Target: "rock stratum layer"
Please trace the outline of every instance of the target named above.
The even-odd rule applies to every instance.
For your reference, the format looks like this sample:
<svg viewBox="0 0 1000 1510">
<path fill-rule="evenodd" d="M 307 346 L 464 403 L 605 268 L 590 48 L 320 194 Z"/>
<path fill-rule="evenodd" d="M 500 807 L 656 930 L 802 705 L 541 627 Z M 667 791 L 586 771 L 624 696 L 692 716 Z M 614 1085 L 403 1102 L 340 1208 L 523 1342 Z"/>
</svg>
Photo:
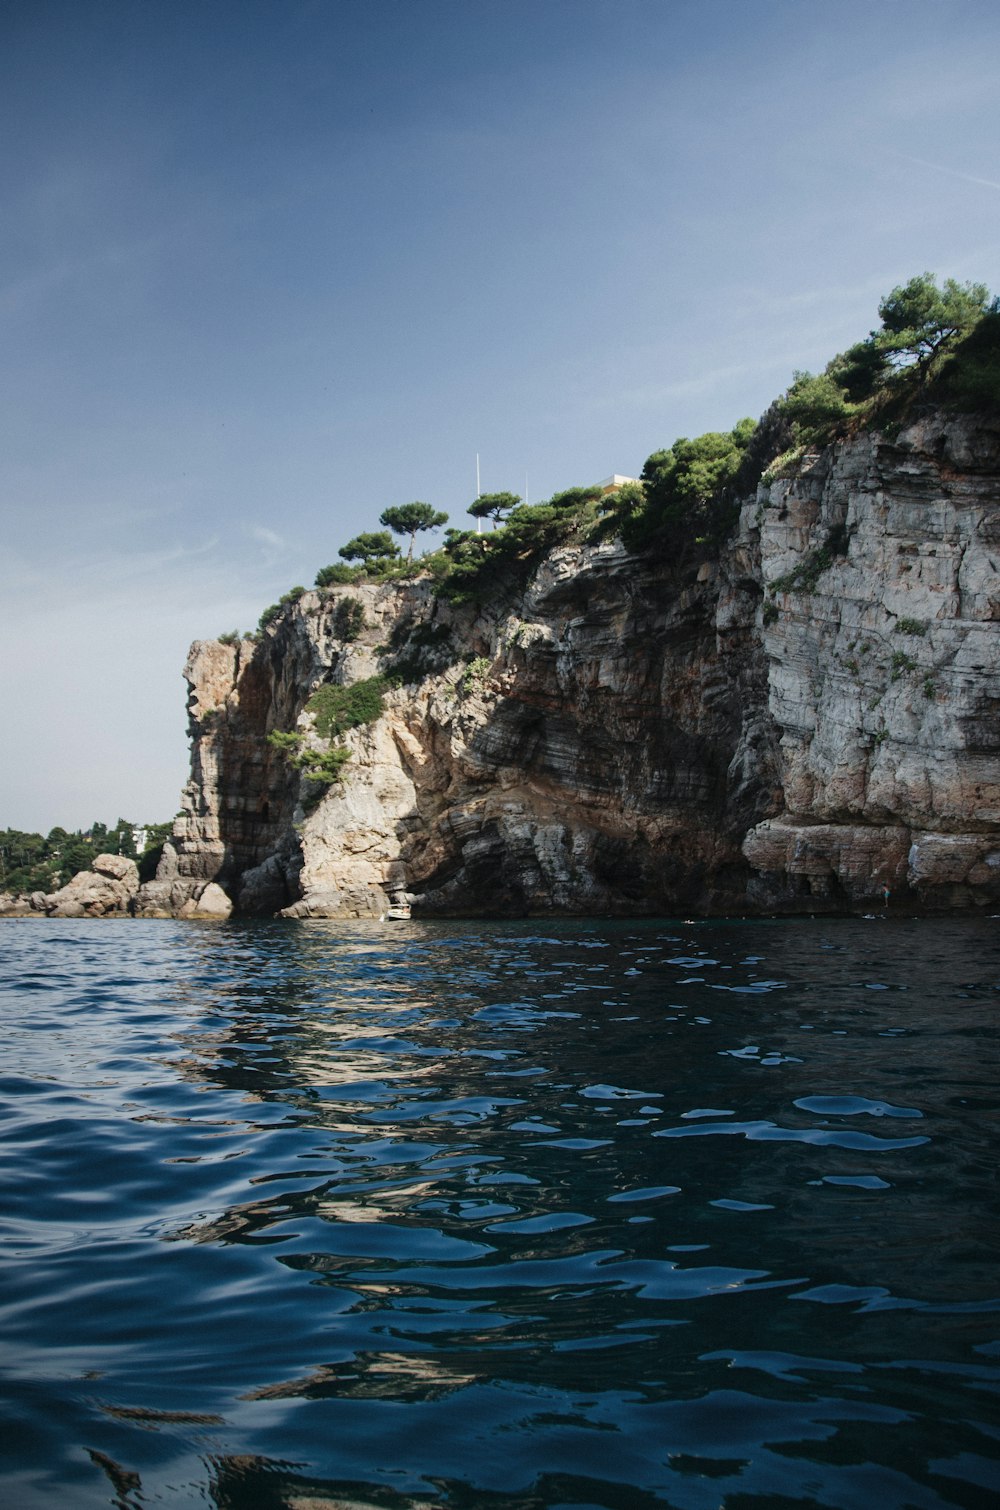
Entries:
<svg viewBox="0 0 1000 1510">
<path fill-rule="evenodd" d="M 938 908 L 996 904 L 1000 893 L 1000 425 L 930 414 L 894 438 L 865 432 L 799 464 L 797 474 L 764 485 L 743 506 L 738 533 L 719 559 L 680 565 L 630 555 L 616 542 L 556 549 L 512 601 L 474 611 L 435 597 L 426 578 L 306 593 L 253 643 L 196 642 L 187 663 L 193 773 L 155 881 L 141 888 L 136 910 L 148 914 L 282 913 L 296 917 L 378 916 L 394 905 L 411 904 L 414 915 L 641 914 L 844 910 L 873 903 Z M 386 669 L 386 645 L 423 655 L 427 674 L 386 693 L 381 717 L 343 736 L 351 754 L 338 783 L 321 789 L 266 740 L 271 731 L 297 731 L 305 748 L 325 749 L 306 704 L 320 685 L 357 683 Z M 337 639 L 337 605 L 346 595 L 362 601 L 366 625 L 354 641 Z"/>
</svg>

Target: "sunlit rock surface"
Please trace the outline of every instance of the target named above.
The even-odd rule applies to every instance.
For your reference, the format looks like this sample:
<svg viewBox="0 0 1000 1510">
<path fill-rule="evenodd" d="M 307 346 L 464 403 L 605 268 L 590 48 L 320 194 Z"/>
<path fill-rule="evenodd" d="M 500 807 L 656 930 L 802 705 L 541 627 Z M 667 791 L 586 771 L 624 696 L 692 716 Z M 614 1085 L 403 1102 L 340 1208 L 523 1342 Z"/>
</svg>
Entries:
<svg viewBox="0 0 1000 1510">
<path fill-rule="evenodd" d="M 139 889 L 138 869 L 134 861 L 121 855 L 102 854 L 95 858 L 92 869 L 78 873 L 63 887 L 48 896 L 37 898 L 36 910 L 57 918 L 129 915 Z"/>
</svg>

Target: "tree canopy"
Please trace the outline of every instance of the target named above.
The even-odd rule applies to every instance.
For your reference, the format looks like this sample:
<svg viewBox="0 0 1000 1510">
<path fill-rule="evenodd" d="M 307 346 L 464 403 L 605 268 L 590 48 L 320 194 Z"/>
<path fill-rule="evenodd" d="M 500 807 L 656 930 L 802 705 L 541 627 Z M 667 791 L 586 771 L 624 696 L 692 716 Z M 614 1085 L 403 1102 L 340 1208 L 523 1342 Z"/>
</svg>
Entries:
<svg viewBox="0 0 1000 1510">
<path fill-rule="evenodd" d="M 510 510 L 500 525 L 488 534 L 478 535 L 470 531 L 448 530 L 444 550 L 449 568 L 436 590 L 457 602 L 478 599 L 524 578 L 543 554 L 593 525 L 596 519 L 596 502 L 601 496 L 601 488 L 595 487 L 571 489 L 543 503 L 527 505 L 511 494 L 483 495 L 479 501 L 485 503 L 487 499 L 506 500 L 501 507 Z"/>
<path fill-rule="evenodd" d="M 797 441 L 801 443 L 820 442 L 833 433 L 856 409 L 848 398 L 846 389 L 828 369 L 824 374 L 815 375 L 808 372 L 795 372 L 793 381 L 782 400 L 782 410 L 786 418 L 792 422 Z"/>
<path fill-rule="evenodd" d="M 878 310 L 882 323 L 881 330 L 871 332 L 870 338 L 877 352 L 884 354 L 893 367 L 915 365 L 921 377 L 926 377 L 935 358 L 946 344 L 969 333 L 981 317 L 995 306 L 984 283 L 960 283 L 949 277 L 939 289 L 931 273 L 924 273 L 895 288 L 880 302 Z"/>
<path fill-rule="evenodd" d="M 0 890 L 16 894 L 37 891 L 49 892 L 65 884 L 78 872 L 89 869 L 99 854 L 112 853 L 138 859 L 133 839 L 133 823 L 121 817 L 113 827 L 95 821 L 89 830 L 69 832 L 57 825 L 46 836 L 12 829 L 0 830 Z M 164 841 L 173 825 L 147 825 L 145 857 L 155 856 L 152 868 L 140 869 L 141 879 L 150 879 Z"/>
<path fill-rule="evenodd" d="M 845 352 L 834 357 L 820 375 L 799 371 L 777 407 L 790 424 L 796 445 L 824 445 L 853 424 L 873 419 L 876 413 L 890 413 L 933 391 L 946 402 L 980 405 L 998 397 L 997 324 L 1000 314 L 985 285 L 947 279 L 940 288 L 930 273 L 924 273 L 893 289 L 878 305 L 882 325 Z"/>
<path fill-rule="evenodd" d="M 471 516 L 478 519 L 489 518 L 493 519 L 495 525 L 501 518 L 519 505 L 521 501 L 520 496 L 507 492 L 495 492 L 497 493 L 480 494 L 467 511 Z"/>
<path fill-rule="evenodd" d="M 332 585 L 352 583 L 364 568 L 353 568 L 343 562 L 330 564 L 319 569 L 315 578 L 315 585 L 321 589 Z"/>
<path fill-rule="evenodd" d="M 408 504 L 386 508 L 380 516 L 380 522 L 395 533 L 404 536 L 410 536 L 407 558 L 408 564 L 412 559 L 415 537 L 417 533 L 444 525 L 448 519 L 447 513 L 436 511 L 431 504 L 417 501 Z"/>
<path fill-rule="evenodd" d="M 715 535 L 720 520 L 716 518 L 724 487 L 734 479 L 755 428 L 754 421 L 746 417 L 728 432 L 708 432 L 692 439 L 681 437 L 668 448 L 654 453 L 646 461 L 641 474 L 645 489 L 645 510 L 623 520 L 622 534 L 626 544 L 636 548 L 646 543 L 653 534 L 668 534 L 676 544 L 700 536 Z M 622 503 L 633 504 L 632 491 Z"/>
<path fill-rule="evenodd" d="M 339 549 L 339 555 L 347 561 L 358 560 L 369 570 L 384 569 L 392 560 L 399 556 L 400 552 L 388 531 L 362 532 Z"/>
<path fill-rule="evenodd" d="M 602 497 L 602 488 L 597 484 L 588 486 L 575 486 L 555 494 L 548 500 L 548 506 L 557 509 L 580 509 Z"/>
</svg>

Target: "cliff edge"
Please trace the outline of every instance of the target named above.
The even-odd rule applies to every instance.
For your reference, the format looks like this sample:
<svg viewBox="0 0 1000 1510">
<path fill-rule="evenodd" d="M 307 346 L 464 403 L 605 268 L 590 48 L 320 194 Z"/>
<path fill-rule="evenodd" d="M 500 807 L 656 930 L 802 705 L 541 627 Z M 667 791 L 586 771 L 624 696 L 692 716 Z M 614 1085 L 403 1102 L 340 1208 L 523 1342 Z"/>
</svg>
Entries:
<svg viewBox="0 0 1000 1510">
<path fill-rule="evenodd" d="M 254 643 L 195 642 L 186 667 L 193 767 L 172 841 L 136 905 L 144 915 L 192 913 L 210 884 L 241 912 L 299 917 L 380 916 L 393 906 L 411 906 L 414 915 L 635 914 L 841 911 L 874 903 L 941 909 L 1000 902 L 1000 422 L 933 412 L 910 423 L 895 436 L 866 431 L 799 460 L 790 474 L 765 482 L 743 503 L 738 531 L 717 558 L 678 563 L 627 552 L 617 540 L 556 548 L 517 592 L 470 607 L 435 595 L 430 577 L 317 590 L 290 602 Z M 340 730 L 335 761 L 321 688 L 369 688 L 376 715 Z"/>
</svg>

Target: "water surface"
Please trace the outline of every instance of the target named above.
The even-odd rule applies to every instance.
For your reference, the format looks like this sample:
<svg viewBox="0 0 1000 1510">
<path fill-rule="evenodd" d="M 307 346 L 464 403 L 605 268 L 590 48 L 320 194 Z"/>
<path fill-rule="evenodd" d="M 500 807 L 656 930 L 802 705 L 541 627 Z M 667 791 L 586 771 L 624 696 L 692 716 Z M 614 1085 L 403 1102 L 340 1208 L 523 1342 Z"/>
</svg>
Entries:
<svg viewBox="0 0 1000 1510">
<path fill-rule="evenodd" d="M 0 1091 L 4 1460 L 0 1499 L 18 1510 L 199 1504 L 234 1510 L 322 1510 L 330 1505 L 578 1510 L 995 1507 L 1000 1489 L 1000 1275 L 997 1271 L 999 919 L 895 921 L 865 920 L 710 923 L 342 924 L 23 921 L 0 926 L 0 1004 L 5 1050 Z"/>
</svg>

